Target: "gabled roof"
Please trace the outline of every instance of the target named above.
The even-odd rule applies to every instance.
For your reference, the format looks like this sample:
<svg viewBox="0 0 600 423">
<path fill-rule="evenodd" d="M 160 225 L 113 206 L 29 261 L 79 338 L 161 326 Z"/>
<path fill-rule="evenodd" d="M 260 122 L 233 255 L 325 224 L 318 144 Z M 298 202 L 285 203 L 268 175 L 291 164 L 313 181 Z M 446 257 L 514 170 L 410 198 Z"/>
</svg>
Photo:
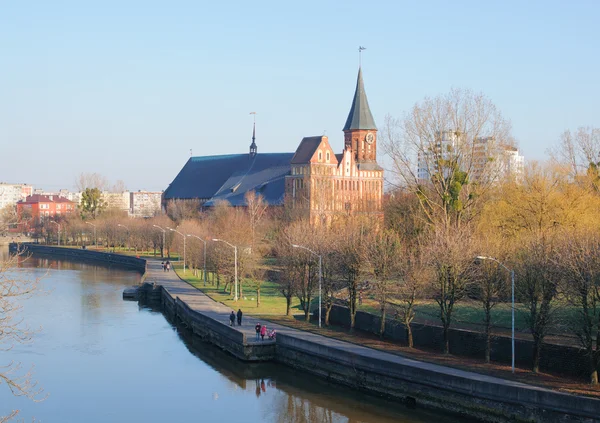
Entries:
<svg viewBox="0 0 600 423">
<path fill-rule="evenodd" d="M 39 194 L 35 194 L 26 197 L 25 200 L 18 201 L 19 203 L 24 204 L 47 203 L 73 203 L 73 202 L 63 197 L 55 196 L 57 195 L 50 196 Z"/>
<path fill-rule="evenodd" d="M 308 163 L 313 156 L 316 150 L 322 142 L 323 136 L 315 136 L 311 137 L 307 137 L 303 138 L 294 155 L 291 161 L 291 164 L 303 164 Z"/>
<path fill-rule="evenodd" d="M 361 69 L 359 69 L 355 93 L 349 115 L 345 124 L 343 130 L 362 129 L 368 129 L 375 130 L 377 129 L 371 112 L 369 106 L 363 82 Z"/>
<path fill-rule="evenodd" d="M 195 157 L 190 158 L 184 167 L 165 191 L 163 199 L 198 199 L 207 200 L 204 206 L 213 206 L 217 200 L 228 200 L 233 206 L 245 205 L 244 198 L 245 193 L 253 190 L 263 195 L 268 203 L 273 205 L 282 203 L 285 189 L 284 183 L 285 175 L 290 174 L 290 163 L 293 153 L 260 153 L 253 157 L 247 154 Z"/>
</svg>

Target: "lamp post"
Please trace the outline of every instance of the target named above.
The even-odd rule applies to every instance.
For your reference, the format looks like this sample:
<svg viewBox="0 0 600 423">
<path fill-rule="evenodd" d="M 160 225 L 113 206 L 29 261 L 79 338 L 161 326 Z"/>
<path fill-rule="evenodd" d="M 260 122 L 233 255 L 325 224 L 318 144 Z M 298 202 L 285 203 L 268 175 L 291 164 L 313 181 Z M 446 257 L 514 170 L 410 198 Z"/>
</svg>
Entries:
<svg viewBox="0 0 600 423">
<path fill-rule="evenodd" d="M 127 231 L 127 251 L 129 251 L 129 241 L 130 231 L 128 227 L 124 225 L 120 224 L 117 224 L 118 227 L 122 227 L 126 229 Z"/>
<path fill-rule="evenodd" d="M 166 230 L 159 226 L 153 224 L 152 226 L 162 231 L 162 242 L 161 255 L 164 259 L 165 240 L 165 236 Z"/>
<path fill-rule="evenodd" d="M 321 302 L 322 292 L 321 294 L 322 286 L 322 256 L 314 251 L 306 247 L 300 245 L 292 244 L 292 247 L 297 248 L 303 249 L 318 257 L 319 261 L 319 295 L 318 306 L 319 316 L 318 327 L 321 328 L 321 312 L 322 314 L 321 307 Z"/>
<path fill-rule="evenodd" d="M 182 233 L 174 229 L 167 227 L 170 231 L 175 232 L 181 235 L 182 235 L 183 239 L 183 272 L 185 275 L 186 271 L 186 236 Z"/>
<path fill-rule="evenodd" d="M 228 242 L 221 239 L 217 239 L 216 238 L 212 239 L 212 241 L 219 242 L 219 241 L 224 243 L 228 245 L 234 249 L 234 301 L 237 302 L 238 300 L 238 287 L 237 254 L 237 246 L 234 245 Z"/>
<path fill-rule="evenodd" d="M 93 226 L 94 230 L 94 244 L 96 249 L 97 249 L 97 245 L 96 230 L 96 225 L 92 223 L 88 222 L 85 222 L 85 223 L 90 225 Z"/>
<path fill-rule="evenodd" d="M 198 239 L 204 243 L 204 249 L 203 251 L 204 255 L 203 272 L 204 286 L 206 286 L 206 255 L 207 241 L 198 236 L 191 234 L 187 234 L 188 237 L 194 237 Z"/>
<path fill-rule="evenodd" d="M 514 297 L 515 287 L 515 277 L 514 270 L 510 269 L 498 260 L 492 257 L 482 256 L 475 257 L 480 260 L 490 260 L 495 262 L 499 265 L 503 267 L 507 271 L 508 271 L 511 277 L 511 300 L 512 322 L 511 344 L 512 352 L 511 358 L 512 364 L 512 373 L 516 372 L 515 371 L 515 301 Z"/>
<path fill-rule="evenodd" d="M 57 237 L 57 245 L 60 246 L 60 227 L 61 225 L 55 221 L 51 220 L 50 221 L 50 222 L 56 224 L 58 228 Z"/>
</svg>

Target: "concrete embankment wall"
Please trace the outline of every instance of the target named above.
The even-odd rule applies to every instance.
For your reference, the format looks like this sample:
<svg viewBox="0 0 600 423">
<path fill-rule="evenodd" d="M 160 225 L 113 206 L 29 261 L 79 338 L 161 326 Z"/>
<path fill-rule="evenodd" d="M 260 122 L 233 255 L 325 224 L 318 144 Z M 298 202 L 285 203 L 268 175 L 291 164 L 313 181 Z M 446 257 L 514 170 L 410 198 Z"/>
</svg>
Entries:
<svg viewBox="0 0 600 423">
<path fill-rule="evenodd" d="M 491 383 L 487 381 L 453 375 L 452 371 L 441 373 L 417 365 L 411 366 L 373 358 L 301 339 L 292 336 L 278 335 L 276 359 L 285 364 L 355 388 L 402 400 L 420 406 L 459 413 L 493 422 L 521 421 L 526 422 L 597 422 L 600 417 L 600 401 L 588 398 L 505 384 Z"/>
<path fill-rule="evenodd" d="M 256 344 L 247 342 L 246 335 L 236 329 L 194 310 L 178 297 L 173 296 L 167 289 L 159 285 L 155 286 L 146 282 L 140 289 L 140 300 L 160 302 L 161 309 L 169 318 L 179 320 L 201 338 L 225 350 L 239 359 L 246 361 L 269 361 L 274 359 L 276 348 L 274 343 L 266 343 Z"/>
<path fill-rule="evenodd" d="M 8 248 L 12 254 L 18 250 L 27 253 L 49 255 L 47 256 L 58 257 L 76 261 L 93 261 L 107 263 L 112 265 L 116 265 L 136 270 L 144 273 L 146 269 L 146 260 L 130 256 L 94 251 L 86 249 L 81 249 L 42 245 L 31 243 L 11 243 Z"/>
<path fill-rule="evenodd" d="M 541 361 L 540 366 L 542 371 L 559 372 L 564 375 L 586 378 L 589 376 L 588 361 L 585 355 L 585 351 L 579 348 L 565 345 L 545 344 L 542 349 Z M 453 355 L 481 358 L 485 358 L 485 335 L 480 332 L 450 328 L 450 350 Z M 443 351 L 443 327 L 412 323 L 414 346 Z M 511 338 L 504 336 L 493 336 L 491 356 L 492 361 L 510 364 L 512 352 L 511 345 Z M 515 360 L 517 365 L 524 368 L 532 367 L 533 349 L 533 341 L 517 339 L 515 343 Z M 356 315 L 355 328 L 359 330 L 375 334 L 379 333 L 381 318 L 373 314 L 358 311 Z M 385 329 L 385 338 L 402 343 L 407 343 L 407 335 L 405 326 L 399 322 L 387 318 Z M 350 316 L 348 308 L 336 305 L 332 309 L 330 315 L 330 323 L 346 327 L 350 327 Z"/>
</svg>

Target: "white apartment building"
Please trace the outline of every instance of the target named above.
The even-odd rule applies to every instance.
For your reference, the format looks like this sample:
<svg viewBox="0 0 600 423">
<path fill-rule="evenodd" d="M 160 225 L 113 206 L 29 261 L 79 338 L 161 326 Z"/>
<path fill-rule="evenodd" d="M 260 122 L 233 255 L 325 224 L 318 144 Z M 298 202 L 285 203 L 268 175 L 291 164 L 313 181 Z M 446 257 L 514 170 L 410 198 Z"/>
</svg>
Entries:
<svg viewBox="0 0 600 423">
<path fill-rule="evenodd" d="M 515 147 L 498 144 L 493 137 L 481 137 L 474 140 L 471 145 L 467 143 L 465 135 L 455 131 L 445 131 L 439 133 L 434 142 L 427 146 L 423 146 L 418 153 L 417 176 L 420 182 L 424 183 L 431 180 L 431 175 L 439 171 L 436 167 L 437 159 L 447 159 L 459 157 L 459 167 L 469 171 L 472 180 L 488 180 L 494 182 L 509 178 L 513 178 L 520 182 L 524 171 L 524 158 Z M 463 147 L 463 151 L 458 151 Z"/>
<path fill-rule="evenodd" d="M 130 200 L 130 191 L 116 192 L 112 192 L 104 191 L 102 194 L 102 198 L 105 203 L 107 208 L 112 209 L 123 211 L 129 214 L 131 209 Z"/>
<path fill-rule="evenodd" d="M 45 191 L 41 189 L 35 189 L 33 193 L 35 194 L 42 195 L 50 197 L 58 197 L 67 199 L 73 202 L 77 206 L 79 206 L 81 202 L 81 192 L 72 192 L 66 189 L 61 189 L 57 192 Z"/>
<path fill-rule="evenodd" d="M 134 217 L 152 217 L 161 213 L 162 192 L 155 192 L 139 191 L 130 193 L 130 203 L 131 207 L 130 214 Z"/>
<path fill-rule="evenodd" d="M 23 184 L 16 184 L 0 183 L 0 209 L 1 209 L 7 206 L 15 206 L 18 201 L 24 200 L 27 196 L 31 196 L 33 193 L 33 188 L 31 185 Z"/>
</svg>

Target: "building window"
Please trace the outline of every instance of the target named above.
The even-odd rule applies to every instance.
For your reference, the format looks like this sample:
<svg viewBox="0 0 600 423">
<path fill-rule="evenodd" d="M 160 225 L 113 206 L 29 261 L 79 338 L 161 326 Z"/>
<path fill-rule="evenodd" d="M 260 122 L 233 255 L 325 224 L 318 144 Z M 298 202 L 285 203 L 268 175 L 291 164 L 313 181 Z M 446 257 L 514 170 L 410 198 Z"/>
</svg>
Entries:
<svg viewBox="0 0 600 423">
<path fill-rule="evenodd" d="M 319 149 L 318 156 L 318 161 L 321 162 L 322 160 L 322 153 Z"/>
<path fill-rule="evenodd" d="M 329 162 L 330 160 L 330 154 L 329 150 L 326 154 L 326 161 Z"/>
</svg>

